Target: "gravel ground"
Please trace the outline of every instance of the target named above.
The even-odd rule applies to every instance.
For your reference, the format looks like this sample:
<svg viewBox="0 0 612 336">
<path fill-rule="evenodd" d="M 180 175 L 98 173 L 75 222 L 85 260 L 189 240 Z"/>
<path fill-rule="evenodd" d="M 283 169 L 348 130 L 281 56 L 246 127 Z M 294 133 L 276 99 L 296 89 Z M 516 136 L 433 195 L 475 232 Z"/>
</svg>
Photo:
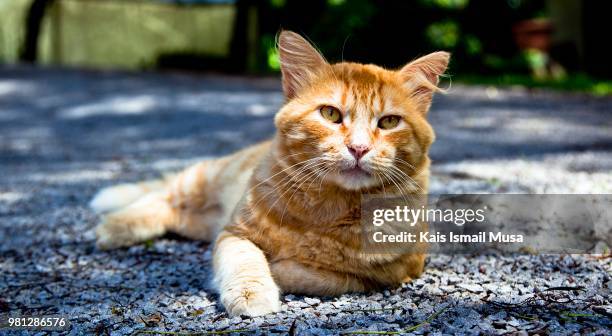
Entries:
<svg viewBox="0 0 612 336">
<path fill-rule="evenodd" d="M 407 334 L 608 334 L 612 323 L 611 258 L 591 255 L 431 255 L 424 277 L 402 287 L 374 293 L 325 298 L 284 295 L 282 313 L 257 318 L 227 317 L 210 287 L 210 245 L 171 237 L 123 250 L 103 252 L 94 249 L 95 216 L 85 205 L 99 187 L 157 176 L 163 171 L 179 169 L 198 159 L 224 154 L 269 136 L 273 130 L 271 119 L 282 101 L 277 80 L 177 74 L 140 74 L 18 68 L 0 68 L 0 314 L 68 314 L 72 323 L 70 334 L 129 334 L 139 331 L 184 331 L 239 330 L 246 334 L 335 334 L 352 331 L 401 331 Z M 439 137 L 432 151 L 434 162 L 432 192 L 612 193 L 612 99 L 549 93 L 460 86 L 436 100 L 430 117 Z"/>
</svg>

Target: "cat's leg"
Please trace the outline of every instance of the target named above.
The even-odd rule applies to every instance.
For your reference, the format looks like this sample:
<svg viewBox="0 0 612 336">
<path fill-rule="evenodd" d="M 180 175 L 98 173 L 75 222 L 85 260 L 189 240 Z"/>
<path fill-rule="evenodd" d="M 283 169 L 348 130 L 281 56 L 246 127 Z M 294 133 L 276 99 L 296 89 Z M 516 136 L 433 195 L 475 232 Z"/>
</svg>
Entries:
<svg viewBox="0 0 612 336">
<path fill-rule="evenodd" d="M 217 239 L 213 253 L 214 281 L 220 295 L 221 302 L 231 316 L 243 315 L 258 316 L 279 311 L 280 307 L 279 289 L 274 280 L 264 253 L 254 244 L 250 241 L 236 236 L 224 230 Z"/>
<path fill-rule="evenodd" d="M 269 151 L 270 142 L 265 143 L 247 148 L 230 156 L 217 159 L 202 161 L 189 167 L 178 174 L 170 176 L 162 180 L 126 185 L 104 189 L 92 202 L 92 206 L 100 212 L 108 212 L 97 228 L 98 244 L 101 248 L 110 248 L 127 246 L 163 235 L 167 232 L 174 232 L 187 238 L 208 241 L 212 241 L 228 221 L 231 213 L 243 195 L 256 163 Z"/>
<path fill-rule="evenodd" d="M 102 217 L 101 222 L 96 228 L 97 246 L 102 249 L 109 249 L 133 245 L 162 235 L 166 233 L 168 228 L 172 226 L 176 223 L 178 217 L 177 211 L 169 204 L 166 191 L 161 191 L 157 192 L 152 192 L 147 194 L 131 204 L 119 210 L 109 213 Z"/>
<path fill-rule="evenodd" d="M 363 292 L 375 288 L 374 284 L 349 274 L 309 267 L 291 260 L 283 260 L 271 264 L 271 268 L 274 278 L 284 293 L 287 292 L 311 295 L 334 296 L 352 292 Z"/>
<path fill-rule="evenodd" d="M 205 220 L 216 214 L 215 207 L 207 207 L 208 198 L 206 184 L 207 179 L 206 175 L 209 162 L 202 162 L 188 168 L 168 181 L 164 187 L 157 191 L 150 192 L 128 205 L 103 216 L 96 230 L 98 248 L 108 249 L 128 246 L 161 236 L 170 231 L 175 232 L 192 239 L 212 240 L 212 227 L 215 223 L 209 223 Z M 121 197 L 120 193 L 121 189 L 115 189 L 117 197 Z"/>
</svg>

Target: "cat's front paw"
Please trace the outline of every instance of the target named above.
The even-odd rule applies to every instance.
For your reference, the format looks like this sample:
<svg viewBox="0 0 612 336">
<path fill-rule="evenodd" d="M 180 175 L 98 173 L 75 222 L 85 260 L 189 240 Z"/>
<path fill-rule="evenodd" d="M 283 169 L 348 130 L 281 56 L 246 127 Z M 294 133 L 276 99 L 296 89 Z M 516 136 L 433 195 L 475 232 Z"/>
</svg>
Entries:
<svg viewBox="0 0 612 336">
<path fill-rule="evenodd" d="M 263 284 L 254 281 L 250 283 L 244 284 L 228 290 L 221 294 L 221 301 L 230 316 L 246 315 L 251 317 L 260 316 L 272 313 L 279 312 L 281 308 L 279 288 L 274 284 Z"/>
</svg>

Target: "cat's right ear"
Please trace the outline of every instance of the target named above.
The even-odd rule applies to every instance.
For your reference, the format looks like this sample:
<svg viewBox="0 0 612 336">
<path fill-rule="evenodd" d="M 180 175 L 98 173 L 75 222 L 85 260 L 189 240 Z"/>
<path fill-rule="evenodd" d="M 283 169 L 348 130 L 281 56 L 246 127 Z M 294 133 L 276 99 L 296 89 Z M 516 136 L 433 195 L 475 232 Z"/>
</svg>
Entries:
<svg viewBox="0 0 612 336">
<path fill-rule="evenodd" d="M 420 110 L 424 115 L 429 110 L 434 92 L 444 91 L 438 88 L 439 77 L 445 73 L 450 60 L 450 53 L 440 51 L 429 54 L 411 62 L 403 67 L 399 72 L 406 88 L 410 91 L 412 96 L 418 104 Z"/>
<path fill-rule="evenodd" d="M 283 90 L 287 99 L 291 99 L 295 97 L 301 89 L 307 87 L 317 74 L 328 66 L 328 64 L 321 54 L 307 41 L 299 35 L 290 31 L 281 31 L 278 40 L 278 46 L 282 77 L 282 82 Z"/>
</svg>

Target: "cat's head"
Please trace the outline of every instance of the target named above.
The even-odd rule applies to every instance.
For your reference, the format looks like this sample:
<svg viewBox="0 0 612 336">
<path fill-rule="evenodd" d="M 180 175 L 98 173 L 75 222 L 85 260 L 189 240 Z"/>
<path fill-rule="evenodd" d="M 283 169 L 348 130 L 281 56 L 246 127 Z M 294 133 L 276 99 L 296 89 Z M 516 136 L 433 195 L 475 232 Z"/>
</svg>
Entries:
<svg viewBox="0 0 612 336">
<path fill-rule="evenodd" d="M 276 116 L 275 123 L 279 132 L 278 140 L 281 151 L 279 157 L 289 165 L 294 165 L 301 174 L 310 174 L 303 179 L 315 180 L 320 179 L 327 183 L 333 183 L 347 190 L 359 190 L 376 187 L 382 184 L 403 183 L 427 158 L 427 153 L 435 134 L 426 119 L 433 93 L 437 91 L 438 77 L 446 71 L 450 55 L 445 52 L 432 53 L 409 63 L 397 71 L 387 70 L 377 66 L 343 62 L 330 65 L 315 48 L 299 35 L 288 31 L 280 33 L 278 44 L 282 71 L 282 83 L 287 102 Z"/>
</svg>

